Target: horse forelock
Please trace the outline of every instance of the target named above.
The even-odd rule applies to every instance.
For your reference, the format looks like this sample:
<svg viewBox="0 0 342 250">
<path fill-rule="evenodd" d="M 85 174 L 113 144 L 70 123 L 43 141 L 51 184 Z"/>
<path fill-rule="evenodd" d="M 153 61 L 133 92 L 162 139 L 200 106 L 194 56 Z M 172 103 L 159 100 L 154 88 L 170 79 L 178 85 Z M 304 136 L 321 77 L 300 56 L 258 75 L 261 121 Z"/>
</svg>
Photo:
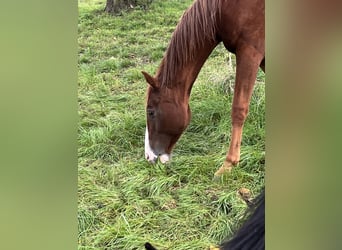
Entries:
<svg viewBox="0 0 342 250">
<path fill-rule="evenodd" d="M 203 46 L 206 41 L 216 41 L 216 26 L 217 14 L 220 10 L 220 4 L 222 0 L 196 0 L 193 4 L 183 15 L 174 32 L 157 74 L 158 79 L 162 87 L 172 88 L 176 83 L 175 79 L 177 70 L 184 67 L 187 63 L 193 59 L 197 51 Z"/>
</svg>

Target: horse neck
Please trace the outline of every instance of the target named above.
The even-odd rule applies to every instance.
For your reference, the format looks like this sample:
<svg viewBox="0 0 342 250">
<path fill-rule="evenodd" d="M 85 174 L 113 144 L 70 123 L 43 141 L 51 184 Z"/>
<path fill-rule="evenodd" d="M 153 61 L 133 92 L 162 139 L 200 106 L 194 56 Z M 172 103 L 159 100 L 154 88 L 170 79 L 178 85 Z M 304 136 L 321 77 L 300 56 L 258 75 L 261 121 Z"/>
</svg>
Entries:
<svg viewBox="0 0 342 250">
<path fill-rule="evenodd" d="M 158 70 L 157 77 L 161 83 L 171 88 L 173 92 L 177 92 L 179 97 L 184 101 L 188 102 L 193 84 L 195 81 L 203 65 L 217 44 L 217 42 L 209 40 L 203 43 L 200 49 L 194 54 L 192 58 L 182 65 L 183 64 L 175 64 L 175 68 L 173 73 L 169 79 L 167 79 L 168 83 L 162 82 L 166 80 L 164 74 L 170 69 L 166 68 L 171 64 L 167 57 L 168 51 L 166 53 Z"/>
</svg>

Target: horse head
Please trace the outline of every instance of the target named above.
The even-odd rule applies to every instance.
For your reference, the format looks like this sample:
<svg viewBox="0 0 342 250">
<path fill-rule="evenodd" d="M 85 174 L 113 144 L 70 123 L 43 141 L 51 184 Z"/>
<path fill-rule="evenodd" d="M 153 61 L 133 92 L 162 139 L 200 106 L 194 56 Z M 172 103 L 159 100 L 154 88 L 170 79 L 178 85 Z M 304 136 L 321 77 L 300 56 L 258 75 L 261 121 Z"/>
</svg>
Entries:
<svg viewBox="0 0 342 250">
<path fill-rule="evenodd" d="M 161 162 L 164 163 L 169 162 L 172 149 L 190 122 L 191 112 L 188 103 L 181 98 L 180 93 L 175 89 L 171 89 L 161 85 L 157 78 L 150 76 L 147 72 L 142 72 L 148 84 L 146 110 L 146 115 L 147 123 L 145 135 L 145 157 L 149 162 L 154 163 L 159 156 Z"/>
</svg>

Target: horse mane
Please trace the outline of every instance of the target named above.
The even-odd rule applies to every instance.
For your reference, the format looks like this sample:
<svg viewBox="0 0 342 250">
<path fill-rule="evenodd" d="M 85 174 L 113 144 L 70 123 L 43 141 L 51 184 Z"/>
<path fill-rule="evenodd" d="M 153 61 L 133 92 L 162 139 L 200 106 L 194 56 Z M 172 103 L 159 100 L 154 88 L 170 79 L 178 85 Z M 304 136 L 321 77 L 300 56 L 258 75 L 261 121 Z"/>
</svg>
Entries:
<svg viewBox="0 0 342 250">
<path fill-rule="evenodd" d="M 220 11 L 220 0 L 196 0 L 193 4 L 183 15 L 175 30 L 157 73 L 157 77 L 161 85 L 161 86 L 172 87 L 175 83 L 173 80 L 177 69 L 184 67 L 187 63 L 193 59 L 197 51 L 203 47 L 205 41 L 216 41 L 216 32 L 217 12 Z"/>
<path fill-rule="evenodd" d="M 232 239 L 221 244 L 220 249 L 223 250 L 239 250 L 243 249 L 264 250 L 265 248 L 265 192 L 263 189 L 262 191 L 250 208 L 247 213 L 247 219 L 235 234 Z"/>
<path fill-rule="evenodd" d="M 148 242 L 146 242 L 145 245 L 145 250 L 158 250 Z"/>
</svg>

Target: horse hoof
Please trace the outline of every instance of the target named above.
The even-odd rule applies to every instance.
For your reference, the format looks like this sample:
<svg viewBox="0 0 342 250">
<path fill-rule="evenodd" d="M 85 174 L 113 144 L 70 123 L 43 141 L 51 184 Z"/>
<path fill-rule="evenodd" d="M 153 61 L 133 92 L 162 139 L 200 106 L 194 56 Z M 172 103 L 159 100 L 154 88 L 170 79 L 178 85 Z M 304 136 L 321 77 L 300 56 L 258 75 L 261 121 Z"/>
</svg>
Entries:
<svg viewBox="0 0 342 250">
<path fill-rule="evenodd" d="M 224 161 L 223 165 L 215 172 L 214 176 L 216 177 L 220 177 L 222 175 L 226 173 L 230 173 L 233 167 L 233 164 L 231 162 L 225 161 Z"/>
</svg>

